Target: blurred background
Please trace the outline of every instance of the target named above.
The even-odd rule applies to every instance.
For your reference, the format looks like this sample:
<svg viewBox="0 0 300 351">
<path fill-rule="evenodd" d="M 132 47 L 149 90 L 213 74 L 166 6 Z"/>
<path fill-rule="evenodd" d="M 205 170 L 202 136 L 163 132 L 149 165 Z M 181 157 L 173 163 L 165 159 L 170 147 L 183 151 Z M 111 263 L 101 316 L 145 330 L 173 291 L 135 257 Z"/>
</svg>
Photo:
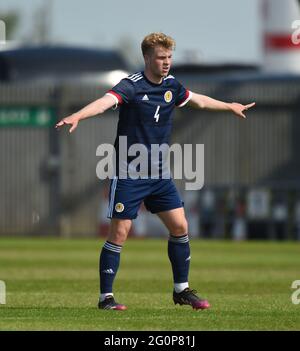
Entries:
<svg viewBox="0 0 300 351">
<path fill-rule="evenodd" d="M 163 3 L 157 0 L 143 3 L 138 0 L 106 2 L 95 0 L 78 1 L 64 0 L 2 0 L 0 4 L 0 236 L 24 236 L 103 237 L 107 234 L 109 222 L 106 216 L 108 201 L 108 181 L 100 181 L 96 176 L 96 149 L 99 144 L 114 142 L 119 111 L 108 111 L 101 117 L 82 122 L 74 134 L 70 135 L 67 129 L 57 132 L 54 128 L 56 121 L 78 110 L 88 103 L 98 98 L 125 76 L 143 68 L 140 44 L 146 34 L 159 30 L 173 37 L 177 43 L 172 74 L 189 89 L 224 101 L 245 103 L 256 102 L 256 107 L 248 113 L 248 120 L 242 121 L 227 113 L 215 113 L 184 108 L 176 111 L 173 130 L 173 143 L 205 144 L 205 186 L 199 191 L 184 191 L 184 180 L 176 182 L 184 200 L 191 236 L 196 238 L 300 240 L 300 10 L 298 0 L 228 0 L 224 2 L 213 0 L 191 0 L 182 9 L 182 3 L 176 2 Z M 163 237 L 167 234 L 161 223 L 142 207 L 131 231 L 131 237 Z"/>
</svg>

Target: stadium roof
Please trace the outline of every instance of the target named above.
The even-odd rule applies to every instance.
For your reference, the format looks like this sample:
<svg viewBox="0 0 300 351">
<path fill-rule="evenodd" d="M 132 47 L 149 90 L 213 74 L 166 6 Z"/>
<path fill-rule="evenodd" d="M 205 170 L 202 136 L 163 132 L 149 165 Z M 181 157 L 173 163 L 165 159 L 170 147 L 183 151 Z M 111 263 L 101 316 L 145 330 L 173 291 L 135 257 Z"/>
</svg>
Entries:
<svg viewBox="0 0 300 351">
<path fill-rule="evenodd" d="M 128 64 L 119 52 L 115 50 L 94 49 L 73 47 L 55 46 L 34 46 L 30 47 L 22 47 L 15 49 L 0 51 L 0 80 L 5 81 L 11 81 L 34 80 L 38 78 L 44 77 L 61 79 L 63 77 L 71 77 L 75 75 L 79 75 L 98 73 L 116 70 L 128 70 Z"/>
</svg>

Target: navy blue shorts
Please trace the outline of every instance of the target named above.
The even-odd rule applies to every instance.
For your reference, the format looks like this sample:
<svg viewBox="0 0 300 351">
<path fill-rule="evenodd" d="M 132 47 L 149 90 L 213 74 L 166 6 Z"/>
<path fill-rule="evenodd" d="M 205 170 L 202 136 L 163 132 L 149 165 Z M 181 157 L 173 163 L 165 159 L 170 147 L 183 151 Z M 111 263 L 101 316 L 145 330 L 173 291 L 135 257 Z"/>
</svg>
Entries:
<svg viewBox="0 0 300 351">
<path fill-rule="evenodd" d="M 145 208 L 152 213 L 156 213 L 173 209 L 183 207 L 183 203 L 172 179 L 119 179 L 116 177 L 111 180 L 109 196 L 109 204 L 107 217 L 110 218 L 131 219 L 135 219 L 141 204 L 144 200 Z"/>
</svg>

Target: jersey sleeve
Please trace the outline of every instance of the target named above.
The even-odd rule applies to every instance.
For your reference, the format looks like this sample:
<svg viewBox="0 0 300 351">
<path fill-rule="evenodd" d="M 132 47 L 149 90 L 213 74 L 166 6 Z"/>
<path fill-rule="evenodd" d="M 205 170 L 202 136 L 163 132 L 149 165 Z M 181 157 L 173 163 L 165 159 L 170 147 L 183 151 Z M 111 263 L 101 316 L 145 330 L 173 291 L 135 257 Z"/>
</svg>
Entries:
<svg viewBox="0 0 300 351">
<path fill-rule="evenodd" d="M 175 101 L 175 105 L 178 107 L 182 107 L 187 104 L 187 102 L 191 99 L 192 95 L 192 93 L 191 91 L 187 89 L 182 85 L 178 82 L 177 81 L 178 86 L 177 93 L 177 97 Z"/>
<path fill-rule="evenodd" d="M 128 103 L 133 99 L 135 92 L 134 86 L 130 80 L 125 78 L 126 79 L 123 79 L 116 85 L 105 94 L 111 96 L 112 96 L 116 102 L 116 106 L 124 103 Z"/>
</svg>

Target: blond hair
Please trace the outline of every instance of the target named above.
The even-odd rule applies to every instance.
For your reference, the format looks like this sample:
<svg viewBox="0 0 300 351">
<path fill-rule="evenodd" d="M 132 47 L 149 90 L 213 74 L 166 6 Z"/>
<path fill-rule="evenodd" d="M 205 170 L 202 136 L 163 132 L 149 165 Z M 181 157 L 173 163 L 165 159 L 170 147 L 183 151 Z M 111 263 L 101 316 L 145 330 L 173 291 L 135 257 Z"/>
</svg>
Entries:
<svg viewBox="0 0 300 351">
<path fill-rule="evenodd" d="M 175 50 L 175 40 L 169 36 L 168 36 L 163 33 L 159 32 L 155 32 L 148 35 L 144 38 L 141 44 L 141 47 L 143 55 L 147 54 L 157 46 L 160 45 L 167 49 Z"/>
</svg>

